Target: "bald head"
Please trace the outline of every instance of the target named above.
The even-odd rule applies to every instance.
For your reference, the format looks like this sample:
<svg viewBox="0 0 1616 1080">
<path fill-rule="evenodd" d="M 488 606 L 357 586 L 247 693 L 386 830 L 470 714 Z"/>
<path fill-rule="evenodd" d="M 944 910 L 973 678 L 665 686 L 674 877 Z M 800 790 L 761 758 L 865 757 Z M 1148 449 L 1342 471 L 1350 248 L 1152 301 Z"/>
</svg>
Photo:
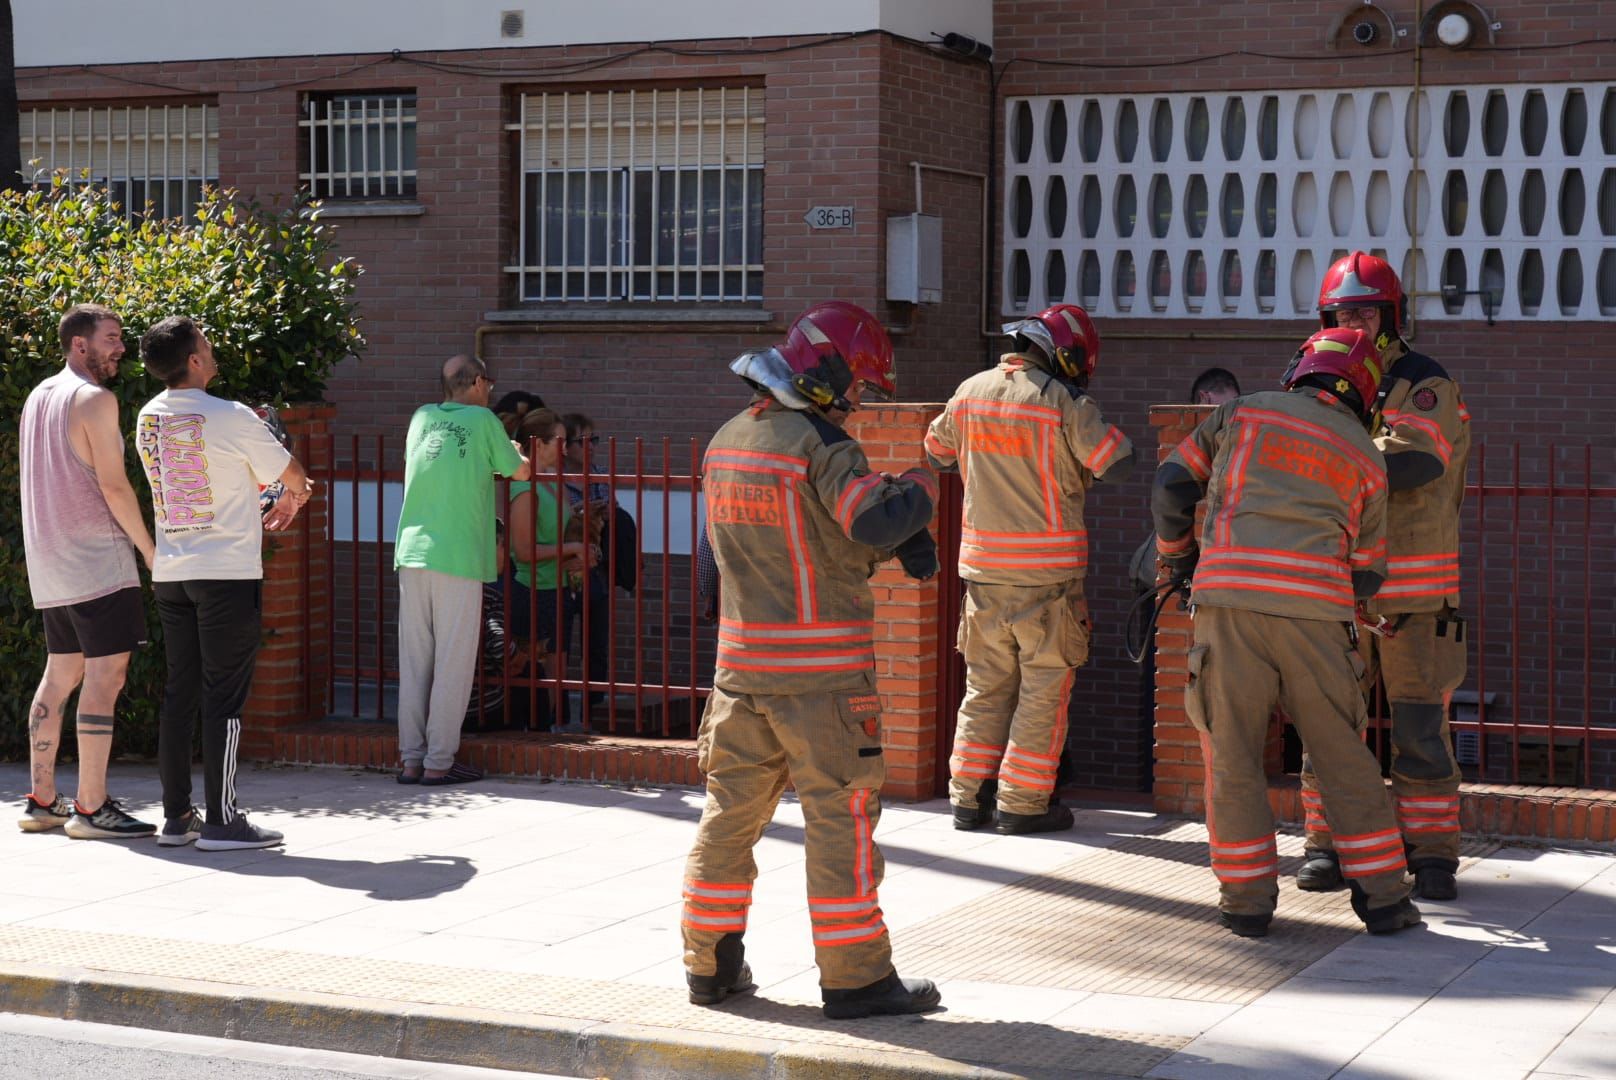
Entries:
<svg viewBox="0 0 1616 1080">
<path fill-rule="evenodd" d="M 487 366 L 475 358 L 464 354 L 456 354 L 444 363 L 441 375 L 445 399 L 467 403 L 486 404 L 486 401 L 470 402 L 470 398 L 479 394 L 486 399 L 487 392 L 478 381 L 487 377 Z"/>
</svg>

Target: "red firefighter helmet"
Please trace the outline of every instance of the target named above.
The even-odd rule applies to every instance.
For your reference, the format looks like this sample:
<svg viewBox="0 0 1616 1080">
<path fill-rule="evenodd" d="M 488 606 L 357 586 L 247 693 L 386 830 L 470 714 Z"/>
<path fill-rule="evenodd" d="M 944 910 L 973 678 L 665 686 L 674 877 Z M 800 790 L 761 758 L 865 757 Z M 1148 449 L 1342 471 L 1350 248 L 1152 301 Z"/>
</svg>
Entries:
<svg viewBox="0 0 1616 1080">
<path fill-rule="evenodd" d="M 1288 390 L 1310 376 L 1322 376 L 1313 385 L 1322 385 L 1343 400 L 1355 405 L 1366 422 L 1373 417 L 1377 408 L 1379 387 L 1383 372 L 1381 358 L 1373 341 L 1360 330 L 1342 327 L 1329 327 L 1314 333 L 1297 352 L 1282 379 L 1282 386 Z M 1356 403 L 1347 396 L 1349 391 L 1356 394 Z"/>
<path fill-rule="evenodd" d="M 1001 328 L 1006 335 L 1023 337 L 1036 344 L 1050 361 L 1056 375 L 1087 381 L 1097 366 L 1100 344 L 1099 335 L 1088 313 L 1078 305 L 1056 304 L 1030 318 L 1006 324 Z"/>
<path fill-rule="evenodd" d="M 785 342 L 777 348 L 795 374 L 792 383 L 804 396 L 823 408 L 841 400 L 856 379 L 889 398 L 896 394 L 894 353 L 890 337 L 875 316 L 852 303 L 829 301 L 814 305 L 801 314 L 790 327 Z"/>
<path fill-rule="evenodd" d="M 1328 328 L 1336 326 L 1335 309 L 1371 306 L 1381 306 L 1386 313 L 1382 320 L 1382 331 L 1400 337 L 1406 313 L 1406 297 L 1397 274 L 1385 260 L 1361 251 L 1354 251 L 1333 263 L 1327 271 L 1321 284 L 1318 305 L 1322 327 Z"/>
</svg>

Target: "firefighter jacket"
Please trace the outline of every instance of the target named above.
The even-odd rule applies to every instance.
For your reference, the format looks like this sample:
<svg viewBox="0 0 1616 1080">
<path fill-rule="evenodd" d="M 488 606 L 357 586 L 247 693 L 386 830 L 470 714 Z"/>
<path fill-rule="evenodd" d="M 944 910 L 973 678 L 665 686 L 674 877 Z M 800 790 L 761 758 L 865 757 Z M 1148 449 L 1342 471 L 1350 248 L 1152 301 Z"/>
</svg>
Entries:
<svg viewBox="0 0 1616 1080">
<path fill-rule="evenodd" d="M 720 428 L 706 451 L 703 482 L 709 539 L 722 582 L 715 685 L 732 693 L 793 694 L 861 688 L 873 684 L 873 600 L 868 578 L 892 550 L 929 524 L 936 501 L 936 479 L 927 469 L 915 469 L 896 479 L 873 472 L 855 439 L 816 413 L 790 410 L 769 399 L 761 399 Z"/>
<path fill-rule="evenodd" d="M 1088 558 L 1084 508 L 1087 489 L 1108 470 L 1132 461 L 1134 447 L 1120 429 L 1105 422 L 1094 399 L 1064 384 L 1020 354 L 1003 355 L 998 366 L 965 380 L 930 427 L 923 443 L 931 462 L 941 468 L 958 467 L 965 488 L 959 574 L 968 581 L 1036 587 L 1085 577 Z"/>
<path fill-rule="evenodd" d="M 1375 597 L 1374 608 L 1381 613 L 1437 612 L 1445 606 L 1457 607 L 1459 588 L 1459 527 L 1470 445 L 1469 414 L 1458 385 L 1437 362 L 1395 340 L 1383 353 L 1389 367 L 1382 386 L 1383 426 L 1374 441 L 1385 457 L 1388 478 L 1387 537 L 1388 578 Z"/>
<path fill-rule="evenodd" d="M 1354 413 L 1325 393 L 1268 391 L 1251 394 L 1222 405 L 1177 446 L 1157 472 L 1152 498 L 1158 547 L 1165 558 L 1180 557 L 1193 550 L 1195 505 L 1205 495 L 1206 513 L 1191 591 L 1195 605 L 1238 608 L 1277 616 L 1351 622 L 1356 599 L 1371 595 L 1385 577 L 1386 472 L 1378 451 Z"/>
</svg>

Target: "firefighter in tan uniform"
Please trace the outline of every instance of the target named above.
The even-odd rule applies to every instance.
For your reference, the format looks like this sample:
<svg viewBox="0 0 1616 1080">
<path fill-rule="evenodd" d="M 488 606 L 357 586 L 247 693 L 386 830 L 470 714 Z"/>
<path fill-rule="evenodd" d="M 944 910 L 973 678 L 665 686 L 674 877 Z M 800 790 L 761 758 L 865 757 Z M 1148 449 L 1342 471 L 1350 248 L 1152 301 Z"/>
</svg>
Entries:
<svg viewBox="0 0 1616 1080">
<path fill-rule="evenodd" d="M 831 302 L 813 306 L 794 323 L 783 346 L 739 357 L 731 368 L 759 392 L 749 407 L 719 429 L 706 452 L 704 487 L 710 543 L 723 581 L 716 673 L 698 739 L 699 762 L 707 777 L 707 802 L 685 873 L 682 923 L 690 1001 L 709 1005 L 754 987 L 742 944 L 756 871 L 752 852 L 789 780 L 804 810 L 809 911 L 826 1015 L 833 1018 L 922 1012 L 941 999 L 933 982 L 897 977 L 878 895 L 884 860 L 874 842 L 884 771 L 874 664 L 872 574 L 877 564 L 897 554 L 912 577 L 936 574 L 936 547 L 927 529 L 936 501 L 936 477 L 923 466 L 896 478 L 871 471 L 859 444 L 839 426 L 866 390 L 894 392 L 891 340 L 874 316 L 850 304 Z"/>
<path fill-rule="evenodd" d="M 1004 327 L 1015 346 L 997 365 L 962 382 L 923 440 L 930 461 L 940 468 L 959 468 L 965 489 L 959 571 L 967 586 L 958 644 L 966 663 L 966 693 L 959 709 L 951 766 L 950 793 L 956 829 L 970 830 L 992 821 L 997 800 L 997 831 L 1006 835 L 1069 829 L 1074 817 L 1054 796 L 1074 672 L 1088 657 L 1089 631 L 1083 581 L 1088 562 L 1083 511 L 1087 489 L 1098 479 L 1114 480 L 1131 472 L 1134 450 L 1120 429 L 1107 424 L 1085 389 L 1098 359 L 1099 338 L 1086 312 L 1073 305 L 1056 305 L 1036 316 Z"/>
<path fill-rule="evenodd" d="M 1367 610 L 1370 618 L 1387 632 L 1363 635 L 1368 687 L 1373 688 L 1377 668 L 1384 683 L 1392 721 L 1392 787 L 1416 895 L 1437 901 L 1455 898 L 1459 848 L 1459 769 L 1451 748 L 1446 704 L 1466 673 L 1464 623 L 1458 614 L 1459 522 L 1470 443 L 1469 415 L 1457 384 L 1435 360 L 1409 349 L 1400 336 L 1405 300 L 1398 278 L 1387 262 L 1357 251 L 1336 262 L 1325 275 L 1318 304 L 1323 323 L 1361 330 L 1377 343 L 1387 367 L 1380 392 L 1383 423 L 1374 440 L 1384 455 L 1388 477 L 1387 538 L 1388 577 Z M 1340 886 L 1341 876 L 1315 777 L 1304 759 L 1302 785 L 1309 857 L 1297 874 L 1299 888 L 1323 892 Z"/>
<path fill-rule="evenodd" d="M 1294 719 L 1317 769 L 1343 870 L 1352 887 L 1352 907 L 1371 933 L 1390 933 L 1420 922 L 1419 912 L 1409 900 L 1403 844 L 1377 763 L 1360 736 L 1367 721 L 1356 642 L 1355 601 L 1373 594 L 1384 578 L 1385 471 L 1365 428 L 1374 411 L 1380 372 L 1373 342 L 1356 330 L 1327 329 L 1306 341 L 1283 382 L 1286 391 L 1257 392 L 1219 407 L 1159 467 L 1153 488 L 1153 511 L 1160 554 L 1175 577 L 1192 577 L 1194 637 L 1184 704 L 1209 754 L 1208 826 L 1211 866 L 1220 884 L 1220 923 L 1239 936 L 1265 936 L 1277 902 L 1278 857 L 1263 765 L 1270 712 L 1279 703 Z M 1207 510 L 1199 545 L 1193 533 L 1195 506 L 1205 495 Z"/>
</svg>

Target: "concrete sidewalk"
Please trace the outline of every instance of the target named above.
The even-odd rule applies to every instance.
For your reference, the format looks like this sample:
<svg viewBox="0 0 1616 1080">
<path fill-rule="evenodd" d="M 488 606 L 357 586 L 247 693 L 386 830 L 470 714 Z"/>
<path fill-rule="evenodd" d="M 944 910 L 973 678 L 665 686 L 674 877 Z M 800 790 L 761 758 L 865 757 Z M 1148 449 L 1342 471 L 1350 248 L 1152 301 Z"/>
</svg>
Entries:
<svg viewBox="0 0 1616 1080">
<path fill-rule="evenodd" d="M 1201 827 L 1142 812 L 1082 810 L 1073 833 L 1042 839 L 953 832 L 944 803 L 887 807 L 878 834 L 889 864 L 882 896 L 901 972 L 939 979 L 947 1011 L 925 1017 L 829 1023 L 819 1013 L 803 886 L 801 809 L 787 800 L 757 849 L 760 876 L 746 945 L 760 992 L 712 1011 L 685 1003 L 678 928 L 680 876 L 702 799 L 699 791 L 493 780 L 444 790 L 398 787 L 389 775 L 274 767 L 240 777 L 242 800 L 257 819 L 288 834 L 285 850 L 209 853 L 139 842 L 82 842 L 0 826 L 0 1010 L 440 1061 L 606 1077 L 1201 1076 L 1495 1078 L 1616 1077 L 1616 855 L 1469 843 L 1458 903 L 1424 904 L 1427 926 L 1384 940 L 1356 932 L 1343 895 L 1298 894 L 1286 877 L 1273 936 L 1249 942 L 1217 929 Z M 157 815 L 154 772 L 119 765 L 113 786 L 134 812 Z M 18 807 L 27 777 L 22 766 L 0 766 L 0 798 Z M 1287 836 L 1280 847 L 1293 869 L 1301 841 Z"/>
</svg>

